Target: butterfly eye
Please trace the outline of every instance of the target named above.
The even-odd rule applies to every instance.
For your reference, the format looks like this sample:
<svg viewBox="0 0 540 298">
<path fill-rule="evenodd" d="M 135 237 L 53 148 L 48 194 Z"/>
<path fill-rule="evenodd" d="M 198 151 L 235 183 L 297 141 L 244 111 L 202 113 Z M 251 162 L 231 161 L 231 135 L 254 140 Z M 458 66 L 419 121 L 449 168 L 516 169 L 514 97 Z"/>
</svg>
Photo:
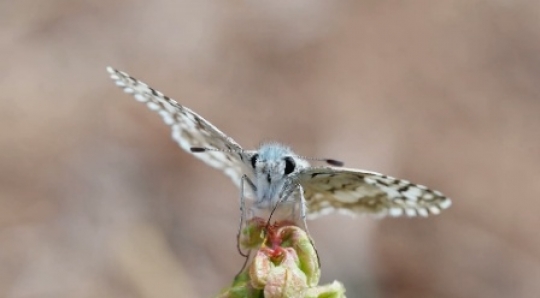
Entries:
<svg viewBox="0 0 540 298">
<path fill-rule="evenodd" d="M 296 165 L 294 159 L 291 157 L 286 157 L 284 158 L 285 162 L 285 175 L 287 175 L 293 172 L 295 168 Z"/>
<path fill-rule="evenodd" d="M 258 154 L 254 154 L 251 158 L 251 164 L 253 168 L 255 168 L 257 160 L 259 156 Z"/>
</svg>

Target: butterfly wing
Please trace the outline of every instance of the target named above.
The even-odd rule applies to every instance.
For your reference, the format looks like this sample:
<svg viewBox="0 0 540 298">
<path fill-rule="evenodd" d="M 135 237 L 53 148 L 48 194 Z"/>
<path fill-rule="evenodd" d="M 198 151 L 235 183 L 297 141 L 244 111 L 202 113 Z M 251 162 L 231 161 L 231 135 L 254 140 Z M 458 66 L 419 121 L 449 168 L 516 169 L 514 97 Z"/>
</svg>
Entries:
<svg viewBox="0 0 540 298">
<path fill-rule="evenodd" d="M 112 78 L 119 87 L 123 88 L 125 92 L 133 95 L 137 101 L 145 103 L 149 109 L 154 111 L 161 115 L 165 123 L 171 127 L 172 133 L 172 138 L 185 150 L 191 153 L 191 147 L 201 147 L 218 149 L 214 151 L 199 152 L 193 155 L 202 160 L 209 165 L 222 170 L 225 174 L 229 176 L 238 187 L 243 173 L 243 163 L 241 155 L 242 148 L 231 138 L 227 136 L 209 122 L 191 110 L 177 103 L 176 101 L 153 89 L 146 84 L 130 76 L 126 73 L 108 67 L 107 70 Z"/>
<path fill-rule="evenodd" d="M 431 214 L 437 214 L 451 205 L 451 200 L 438 191 L 431 190 L 424 186 L 416 184 L 377 173 L 353 169 L 328 167 L 314 167 L 305 169 L 298 174 L 295 180 L 303 187 L 309 218 L 312 218 L 335 211 L 352 214 L 373 214 L 381 216 L 427 216 Z"/>
</svg>

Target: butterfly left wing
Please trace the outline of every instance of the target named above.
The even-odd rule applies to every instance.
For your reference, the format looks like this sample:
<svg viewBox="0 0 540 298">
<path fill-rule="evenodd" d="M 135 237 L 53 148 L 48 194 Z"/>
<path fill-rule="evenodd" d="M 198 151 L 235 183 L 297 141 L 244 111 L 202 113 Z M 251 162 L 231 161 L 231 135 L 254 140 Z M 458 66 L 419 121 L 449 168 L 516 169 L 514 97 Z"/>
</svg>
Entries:
<svg viewBox="0 0 540 298">
<path fill-rule="evenodd" d="M 181 105 L 174 100 L 144 83 L 128 75 L 127 73 L 108 67 L 107 69 L 115 83 L 127 93 L 131 94 L 140 102 L 146 103 L 147 107 L 161 115 L 164 122 L 171 127 L 172 138 L 187 152 L 192 153 L 191 147 L 202 147 L 216 149 L 203 152 L 194 153 L 194 156 L 202 160 L 207 164 L 223 171 L 226 175 L 230 177 L 237 186 L 240 186 L 240 181 L 245 169 L 245 163 L 241 156 L 242 148 L 231 138 L 226 135 L 204 118 L 188 108 Z"/>
<path fill-rule="evenodd" d="M 431 214 L 439 214 L 441 210 L 448 208 L 451 204 L 451 200 L 440 192 L 429 189 L 427 187 L 373 172 L 354 169 L 327 167 L 314 167 L 304 169 L 296 175 L 295 181 L 303 186 L 308 218 L 312 218 L 335 211 L 351 214 L 371 214 L 396 217 L 401 216 L 427 216 Z"/>
</svg>

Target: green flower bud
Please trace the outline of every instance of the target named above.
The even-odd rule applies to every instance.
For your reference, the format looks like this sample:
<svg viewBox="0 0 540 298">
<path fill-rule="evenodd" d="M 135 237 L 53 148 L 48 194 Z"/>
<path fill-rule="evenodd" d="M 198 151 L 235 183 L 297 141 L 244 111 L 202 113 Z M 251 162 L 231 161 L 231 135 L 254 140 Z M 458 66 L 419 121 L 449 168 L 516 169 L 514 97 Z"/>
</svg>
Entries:
<svg viewBox="0 0 540 298">
<path fill-rule="evenodd" d="M 246 269 L 236 277 L 233 285 L 221 293 L 220 298 L 339 298 L 344 298 L 345 289 L 342 284 L 336 281 L 330 285 L 318 286 L 321 272 L 317 253 L 311 240 L 305 231 L 288 222 L 279 223 L 266 227 L 266 222 L 261 219 L 252 219 L 246 225 L 242 232 L 242 246 L 249 248 L 259 247 L 257 251 Z"/>
</svg>

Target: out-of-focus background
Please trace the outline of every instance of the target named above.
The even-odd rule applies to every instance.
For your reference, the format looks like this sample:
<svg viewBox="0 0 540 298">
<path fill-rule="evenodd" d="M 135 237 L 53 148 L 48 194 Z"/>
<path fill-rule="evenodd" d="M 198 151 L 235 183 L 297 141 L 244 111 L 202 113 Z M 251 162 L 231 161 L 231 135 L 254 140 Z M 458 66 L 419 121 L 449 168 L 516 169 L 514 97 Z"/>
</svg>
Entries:
<svg viewBox="0 0 540 298">
<path fill-rule="evenodd" d="M 302 155 L 343 159 L 347 165 L 397 176 L 441 190 L 454 199 L 452 208 L 430 219 L 393 219 L 351 218 L 333 214 L 309 223 L 323 265 L 323 282 L 343 281 L 349 297 L 539 297 L 540 288 L 540 98 L 540 1 L 441 0 L 437 1 L 324 1 L 317 0 L 227 1 L 125 1 L 22 0 L 0 2 L 0 297 L 211 297 L 228 285 L 243 262 L 234 245 L 238 219 L 238 191 L 227 177 L 177 148 L 161 118 L 114 86 L 104 69 L 108 64 L 130 73 L 204 116 L 248 149 L 264 140 L 276 140 L 289 144 Z"/>
</svg>

